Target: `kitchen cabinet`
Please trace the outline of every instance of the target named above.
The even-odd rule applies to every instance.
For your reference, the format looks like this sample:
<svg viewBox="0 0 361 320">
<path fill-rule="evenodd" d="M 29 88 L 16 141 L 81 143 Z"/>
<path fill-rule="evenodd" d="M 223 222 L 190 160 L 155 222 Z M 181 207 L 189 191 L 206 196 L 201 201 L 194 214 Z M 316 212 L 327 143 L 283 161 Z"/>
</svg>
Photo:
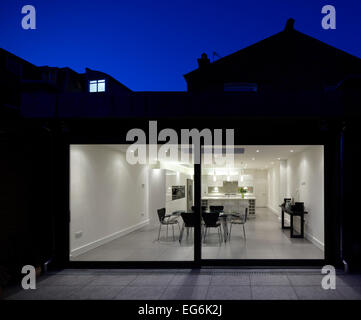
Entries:
<svg viewBox="0 0 361 320">
<path fill-rule="evenodd" d="M 217 175 L 216 177 L 216 181 L 213 181 L 213 175 L 208 175 L 207 178 L 208 186 L 211 187 L 222 187 L 223 185 L 224 176 Z"/>
</svg>

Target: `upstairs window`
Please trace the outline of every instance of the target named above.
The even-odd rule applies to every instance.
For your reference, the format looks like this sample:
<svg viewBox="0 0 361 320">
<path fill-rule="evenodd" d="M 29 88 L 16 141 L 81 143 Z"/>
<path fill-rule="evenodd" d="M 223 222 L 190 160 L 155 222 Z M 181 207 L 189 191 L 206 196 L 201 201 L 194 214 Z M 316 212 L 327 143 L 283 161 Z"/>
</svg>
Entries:
<svg viewBox="0 0 361 320">
<path fill-rule="evenodd" d="M 90 80 L 89 83 L 89 92 L 105 92 L 105 79 L 101 79 L 103 80 Z"/>
<path fill-rule="evenodd" d="M 258 88 L 257 84 L 255 83 L 250 83 L 237 82 L 233 83 L 225 83 L 224 86 L 224 91 L 227 92 L 257 92 Z"/>
</svg>

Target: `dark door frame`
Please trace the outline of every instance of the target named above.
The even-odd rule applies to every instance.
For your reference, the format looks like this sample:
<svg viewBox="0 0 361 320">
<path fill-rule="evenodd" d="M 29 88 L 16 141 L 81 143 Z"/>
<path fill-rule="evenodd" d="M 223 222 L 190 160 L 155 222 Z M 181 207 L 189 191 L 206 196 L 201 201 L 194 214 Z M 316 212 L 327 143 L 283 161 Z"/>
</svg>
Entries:
<svg viewBox="0 0 361 320">
<path fill-rule="evenodd" d="M 72 123 L 68 124 L 69 128 L 67 133 L 59 135 L 56 145 L 55 160 L 56 174 L 55 181 L 58 192 L 56 198 L 57 208 L 55 212 L 56 229 L 55 234 L 55 253 L 54 266 L 62 268 L 162 268 L 198 268 L 202 266 L 216 266 L 289 267 L 318 266 L 329 264 L 340 266 L 339 255 L 339 215 L 337 203 L 339 180 L 338 167 L 340 154 L 339 137 L 337 124 L 330 123 L 324 131 L 319 119 L 294 120 L 276 119 L 271 119 L 271 126 L 276 128 L 272 135 L 268 135 L 269 125 L 264 128 L 257 134 L 239 134 L 239 124 L 236 119 L 221 122 L 225 128 L 235 128 L 235 145 L 324 145 L 324 225 L 325 259 L 320 260 L 276 259 L 243 260 L 239 259 L 216 260 L 201 259 L 201 232 L 200 223 L 201 201 L 201 165 L 194 165 L 194 197 L 197 219 L 194 237 L 194 261 L 69 261 L 69 249 L 70 197 L 69 191 L 70 187 L 69 167 L 70 149 L 70 144 L 119 144 L 130 143 L 125 141 L 125 134 L 129 128 L 140 127 L 145 129 L 149 119 L 143 119 L 141 124 L 139 120 L 132 120 L 115 135 L 113 131 L 107 132 L 108 121 L 85 121 L 85 125 L 79 120 L 82 125 L 72 132 L 71 127 Z M 253 119 L 243 127 L 245 131 L 250 130 L 254 124 L 260 126 L 270 119 Z M 195 122 L 187 121 L 185 128 L 199 128 L 199 122 L 194 118 Z M 161 120 L 162 126 L 174 128 L 178 133 L 181 126 L 171 124 L 167 125 L 165 120 Z M 218 119 L 209 121 L 209 128 L 220 128 Z M 126 122 L 123 120 L 112 120 L 110 124 L 118 126 Z M 99 130 L 93 130 L 94 123 L 100 123 Z M 308 131 L 301 130 L 306 127 Z"/>
</svg>

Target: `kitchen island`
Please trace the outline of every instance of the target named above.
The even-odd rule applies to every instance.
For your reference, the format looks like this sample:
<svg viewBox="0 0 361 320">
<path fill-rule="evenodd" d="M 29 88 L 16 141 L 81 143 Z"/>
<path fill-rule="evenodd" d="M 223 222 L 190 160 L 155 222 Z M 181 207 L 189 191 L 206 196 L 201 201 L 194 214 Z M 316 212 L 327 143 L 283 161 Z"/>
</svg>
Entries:
<svg viewBox="0 0 361 320">
<path fill-rule="evenodd" d="M 237 212 L 241 212 L 243 207 L 248 207 L 249 214 L 255 214 L 255 204 L 256 198 L 253 196 L 246 196 L 243 198 L 239 195 L 224 195 L 221 194 L 217 195 L 210 195 L 202 197 L 202 206 L 207 206 L 209 209 L 209 206 L 224 206 L 224 212 L 228 213 Z"/>
</svg>

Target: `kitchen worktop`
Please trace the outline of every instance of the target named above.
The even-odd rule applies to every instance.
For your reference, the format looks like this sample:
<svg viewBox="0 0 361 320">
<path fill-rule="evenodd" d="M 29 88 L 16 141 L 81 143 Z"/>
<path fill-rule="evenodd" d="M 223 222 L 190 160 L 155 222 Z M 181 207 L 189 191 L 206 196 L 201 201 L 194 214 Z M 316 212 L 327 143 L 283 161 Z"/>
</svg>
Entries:
<svg viewBox="0 0 361 320">
<path fill-rule="evenodd" d="M 243 198 L 239 195 L 240 196 L 236 195 L 227 196 L 225 195 L 210 195 L 206 196 L 202 196 L 202 200 L 254 200 L 257 198 L 253 196 L 246 196 Z"/>
<path fill-rule="evenodd" d="M 241 212 L 246 205 L 248 207 L 248 211 L 250 215 L 255 215 L 255 210 L 256 198 L 253 194 L 246 195 L 242 198 L 241 194 L 230 194 L 228 195 L 220 193 L 216 194 L 210 194 L 202 197 L 202 205 L 211 207 L 212 206 L 223 206 L 226 212 Z"/>
</svg>

